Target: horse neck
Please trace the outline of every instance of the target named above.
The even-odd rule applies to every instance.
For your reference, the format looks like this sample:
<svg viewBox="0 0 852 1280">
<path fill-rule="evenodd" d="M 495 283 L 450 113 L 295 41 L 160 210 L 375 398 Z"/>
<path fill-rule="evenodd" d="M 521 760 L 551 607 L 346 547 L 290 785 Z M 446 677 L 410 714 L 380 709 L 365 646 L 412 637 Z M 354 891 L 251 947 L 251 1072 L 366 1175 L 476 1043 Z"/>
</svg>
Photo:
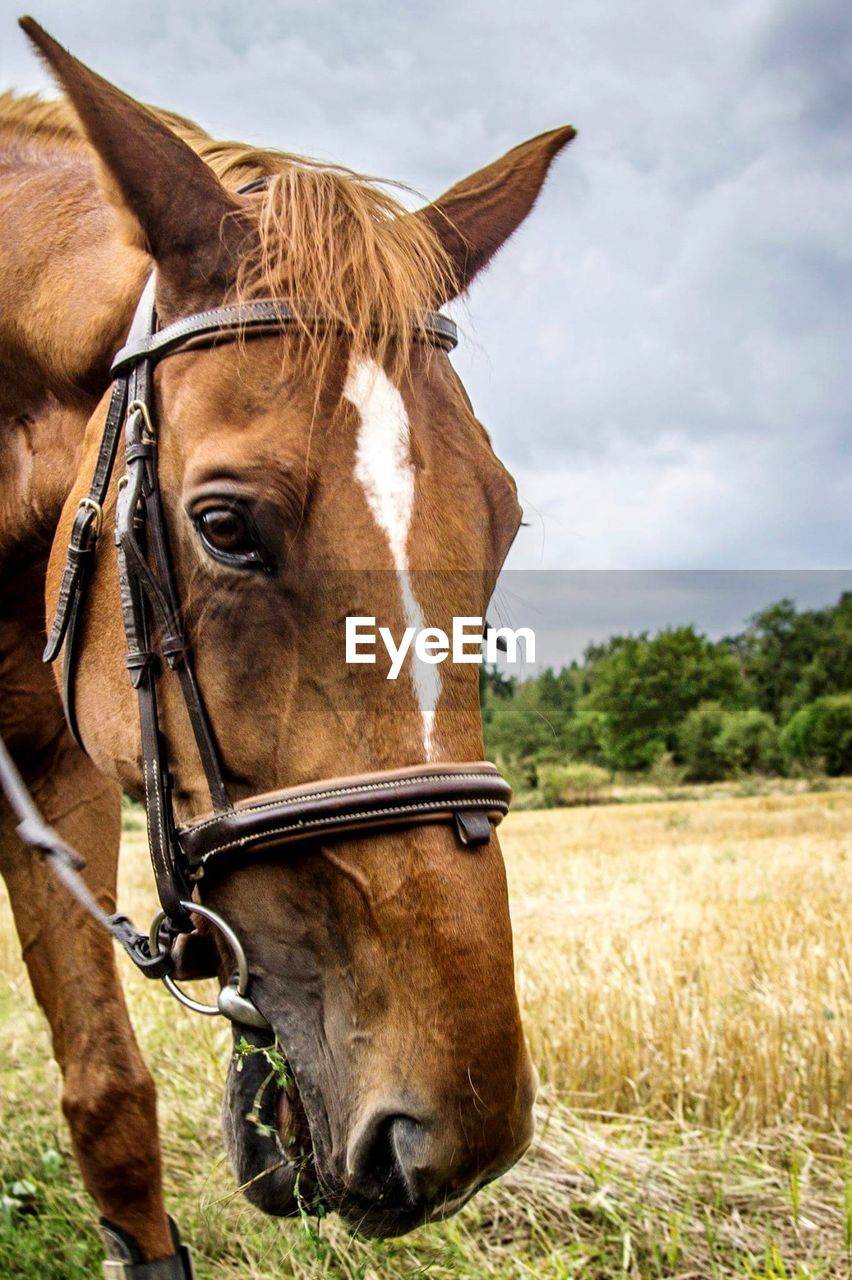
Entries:
<svg viewBox="0 0 852 1280">
<path fill-rule="evenodd" d="M 122 242 L 118 217 L 101 195 L 91 157 L 42 147 L 3 155 L 0 138 L 0 375 L 0 577 L 10 557 L 24 547 L 49 541 L 77 473 L 86 423 L 107 386 L 110 360 L 126 334 L 150 262 L 144 254 Z"/>
</svg>

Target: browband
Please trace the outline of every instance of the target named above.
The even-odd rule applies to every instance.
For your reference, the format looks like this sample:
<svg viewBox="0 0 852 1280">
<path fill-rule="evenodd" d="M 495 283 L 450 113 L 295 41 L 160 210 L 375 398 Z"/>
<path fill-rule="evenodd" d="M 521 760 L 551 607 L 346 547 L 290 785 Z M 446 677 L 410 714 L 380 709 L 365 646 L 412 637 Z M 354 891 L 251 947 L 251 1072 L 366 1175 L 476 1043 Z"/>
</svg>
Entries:
<svg viewBox="0 0 852 1280">
<path fill-rule="evenodd" d="M 285 300 L 267 299 L 224 306 L 200 312 L 178 320 L 150 334 L 133 338 L 118 352 L 111 366 L 112 379 L 124 375 L 143 359 L 154 361 L 181 348 L 198 345 L 212 345 L 220 338 L 231 340 L 235 332 L 249 336 L 261 336 L 266 332 L 278 332 L 290 326 L 301 328 L 335 324 L 320 308 L 309 302 L 294 305 Z M 414 327 L 415 336 L 446 351 L 454 350 L 458 341 L 457 325 L 450 319 L 436 311 L 416 315 Z"/>
<path fill-rule="evenodd" d="M 176 835 L 194 880 L 201 879 L 221 855 L 247 855 L 273 842 L 276 846 L 318 836 L 326 837 L 389 826 L 408 826 L 425 822 L 454 821 L 462 844 L 475 845 L 489 841 L 491 822 L 496 826 L 509 810 L 511 788 L 493 764 L 484 762 L 419 765 L 306 784 L 256 796 L 229 809 L 179 828 Z"/>
</svg>

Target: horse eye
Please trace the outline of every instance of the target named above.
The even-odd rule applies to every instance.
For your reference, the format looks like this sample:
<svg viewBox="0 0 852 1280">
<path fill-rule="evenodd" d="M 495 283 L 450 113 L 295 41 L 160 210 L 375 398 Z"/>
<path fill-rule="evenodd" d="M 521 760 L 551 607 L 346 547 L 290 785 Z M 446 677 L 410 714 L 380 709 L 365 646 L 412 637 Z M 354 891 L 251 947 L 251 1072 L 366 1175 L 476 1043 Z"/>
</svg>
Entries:
<svg viewBox="0 0 852 1280">
<path fill-rule="evenodd" d="M 270 566 L 251 518 L 236 506 L 208 508 L 195 517 L 195 523 L 206 550 L 215 558 L 234 567 L 258 568 L 270 572 Z"/>
<path fill-rule="evenodd" d="M 232 509 L 216 508 L 204 512 L 199 519 L 199 528 L 205 540 L 218 550 L 233 554 L 254 549 L 254 540 L 246 522 L 240 513 Z"/>
</svg>

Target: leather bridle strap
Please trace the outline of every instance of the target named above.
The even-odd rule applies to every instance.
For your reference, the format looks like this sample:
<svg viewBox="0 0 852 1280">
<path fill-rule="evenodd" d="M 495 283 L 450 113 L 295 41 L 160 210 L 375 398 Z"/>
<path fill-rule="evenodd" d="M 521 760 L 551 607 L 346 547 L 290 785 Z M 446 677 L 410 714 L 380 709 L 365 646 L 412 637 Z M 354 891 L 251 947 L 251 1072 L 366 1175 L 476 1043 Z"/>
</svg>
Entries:
<svg viewBox="0 0 852 1280">
<path fill-rule="evenodd" d="M 113 361 L 111 372 L 114 378 L 124 376 L 143 359 L 159 359 L 178 350 L 193 346 L 212 345 L 218 340 L 233 341 L 235 336 L 262 336 L 291 328 L 304 331 L 337 324 L 309 301 L 296 306 L 285 300 L 267 299 L 228 305 L 198 313 L 178 320 L 157 331 L 143 335 L 131 334 L 125 347 L 120 350 Z M 438 313 L 429 312 L 413 318 L 414 336 L 445 350 L 452 350 L 458 343 L 457 327 L 451 319 Z"/>
<path fill-rule="evenodd" d="M 44 663 L 53 663 L 64 647 L 62 695 L 66 721 L 74 741 L 83 749 L 76 713 L 75 688 L 78 631 L 103 519 L 103 513 L 114 469 L 118 444 L 128 401 L 128 381 L 125 376 L 114 381 L 92 481 L 87 496 L 80 501 L 73 523 L 55 613 L 43 655 Z M 154 302 L 156 281 L 153 272 L 147 282 L 136 309 L 127 342 L 141 341 L 148 330 Z"/>
<path fill-rule="evenodd" d="M 153 418 L 150 359 L 142 357 L 133 366 L 128 377 L 128 407 L 125 442 L 125 472 L 117 502 L 115 530 L 122 612 L 128 648 L 127 666 L 138 697 L 145 801 L 150 853 L 160 901 L 173 927 L 188 929 L 191 923 L 181 904 L 191 893 L 174 832 L 171 774 L 159 725 L 157 685 L 158 660 L 151 643 L 154 623 L 157 629 L 160 653 L 169 667 L 177 672 L 185 705 L 215 811 L 230 809 L 217 745 L 203 699 L 197 685 L 175 586 L 159 484 L 158 443 Z M 151 332 L 157 323 L 153 293 L 143 299 L 144 313 L 141 317 L 144 332 Z"/>
<path fill-rule="evenodd" d="M 486 761 L 461 764 L 427 764 L 313 783 L 255 797 L 220 814 L 192 822 L 176 831 L 192 879 L 197 881 L 226 861 L 230 865 L 272 844 L 277 846 L 313 838 L 329 839 L 387 827 L 406 827 L 423 823 L 454 822 L 459 839 L 467 846 L 488 842 L 491 825 L 497 825 L 508 811 L 512 790 L 495 766 Z"/>
<path fill-rule="evenodd" d="M 55 614 L 43 656 L 44 662 L 52 662 L 62 646 L 72 620 L 72 616 L 79 599 L 81 581 L 89 571 L 102 521 L 102 512 L 112 474 L 117 445 L 123 421 L 126 396 L 126 384 L 116 382 L 113 387 L 94 474 L 88 496 L 79 504 L 74 520 Z"/>
<path fill-rule="evenodd" d="M 133 572 L 141 581 L 143 596 L 148 595 L 160 629 L 159 648 L 169 667 L 177 673 L 214 809 L 220 811 L 231 808 L 216 741 L 205 705 L 196 681 L 191 649 L 187 640 L 170 554 L 159 480 L 158 439 L 152 416 L 151 360 L 143 359 L 135 366 L 129 383 L 130 407 L 127 423 L 125 457 L 127 469 L 123 488 L 132 488 L 132 473 L 137 467 L 141 475 L 141 490 L 144 527 L 153 564 L 153 571 L 149 568 L 142 548 L 136 538 L 139 504 L 127 504 L 127 517 L 116 528 L 116 541 L 121 555 L 134 554 Z M 148 328 L 155 324 L 155 312 L 152 299 Z M 147 671 L 155 677 L 154 664 L 148 664 Z"/>
</svg>

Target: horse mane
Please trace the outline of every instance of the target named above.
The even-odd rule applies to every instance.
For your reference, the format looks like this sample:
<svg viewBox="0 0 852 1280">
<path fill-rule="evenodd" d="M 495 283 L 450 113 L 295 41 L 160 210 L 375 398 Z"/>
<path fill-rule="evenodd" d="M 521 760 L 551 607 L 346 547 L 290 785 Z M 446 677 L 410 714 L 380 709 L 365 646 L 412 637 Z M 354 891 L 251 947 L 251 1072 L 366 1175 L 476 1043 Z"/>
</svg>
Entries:
<svg viewBox="0 0 852 1280">
<path fill-rule="evenodd" d="M 254 179 L 266 178 L 266 186 L 251 198 L 256 210 L 257 234 L 251 249 L 241 258 L 235 288 L 235 301 L 272 296 L 311 300 L 331 319 L 328 328 L 304 327 L 305 347 L 321 362 L 329 334 L 344 333 L 355 355 L 370 353 L 380 361 L 392 351 L 394 362 L 406 362 L 419 331 L 418 316 L 452 293 L 453 274 L 448 257 L 427 220 L 410 216 L 401 201 L 387 190 L 388 183 L 337 165 L 278 150 L 214 138 L 193 122 L 166 109 L 147 108 L 192 148 L 231 192 Z M 16 152 L 43 152 L 48 163 L 59 153 L 91 157 L 92 151 L 72 107 L 64 100 L 0 93 L 0 136 L 6 135 Z"/>
</svg>

